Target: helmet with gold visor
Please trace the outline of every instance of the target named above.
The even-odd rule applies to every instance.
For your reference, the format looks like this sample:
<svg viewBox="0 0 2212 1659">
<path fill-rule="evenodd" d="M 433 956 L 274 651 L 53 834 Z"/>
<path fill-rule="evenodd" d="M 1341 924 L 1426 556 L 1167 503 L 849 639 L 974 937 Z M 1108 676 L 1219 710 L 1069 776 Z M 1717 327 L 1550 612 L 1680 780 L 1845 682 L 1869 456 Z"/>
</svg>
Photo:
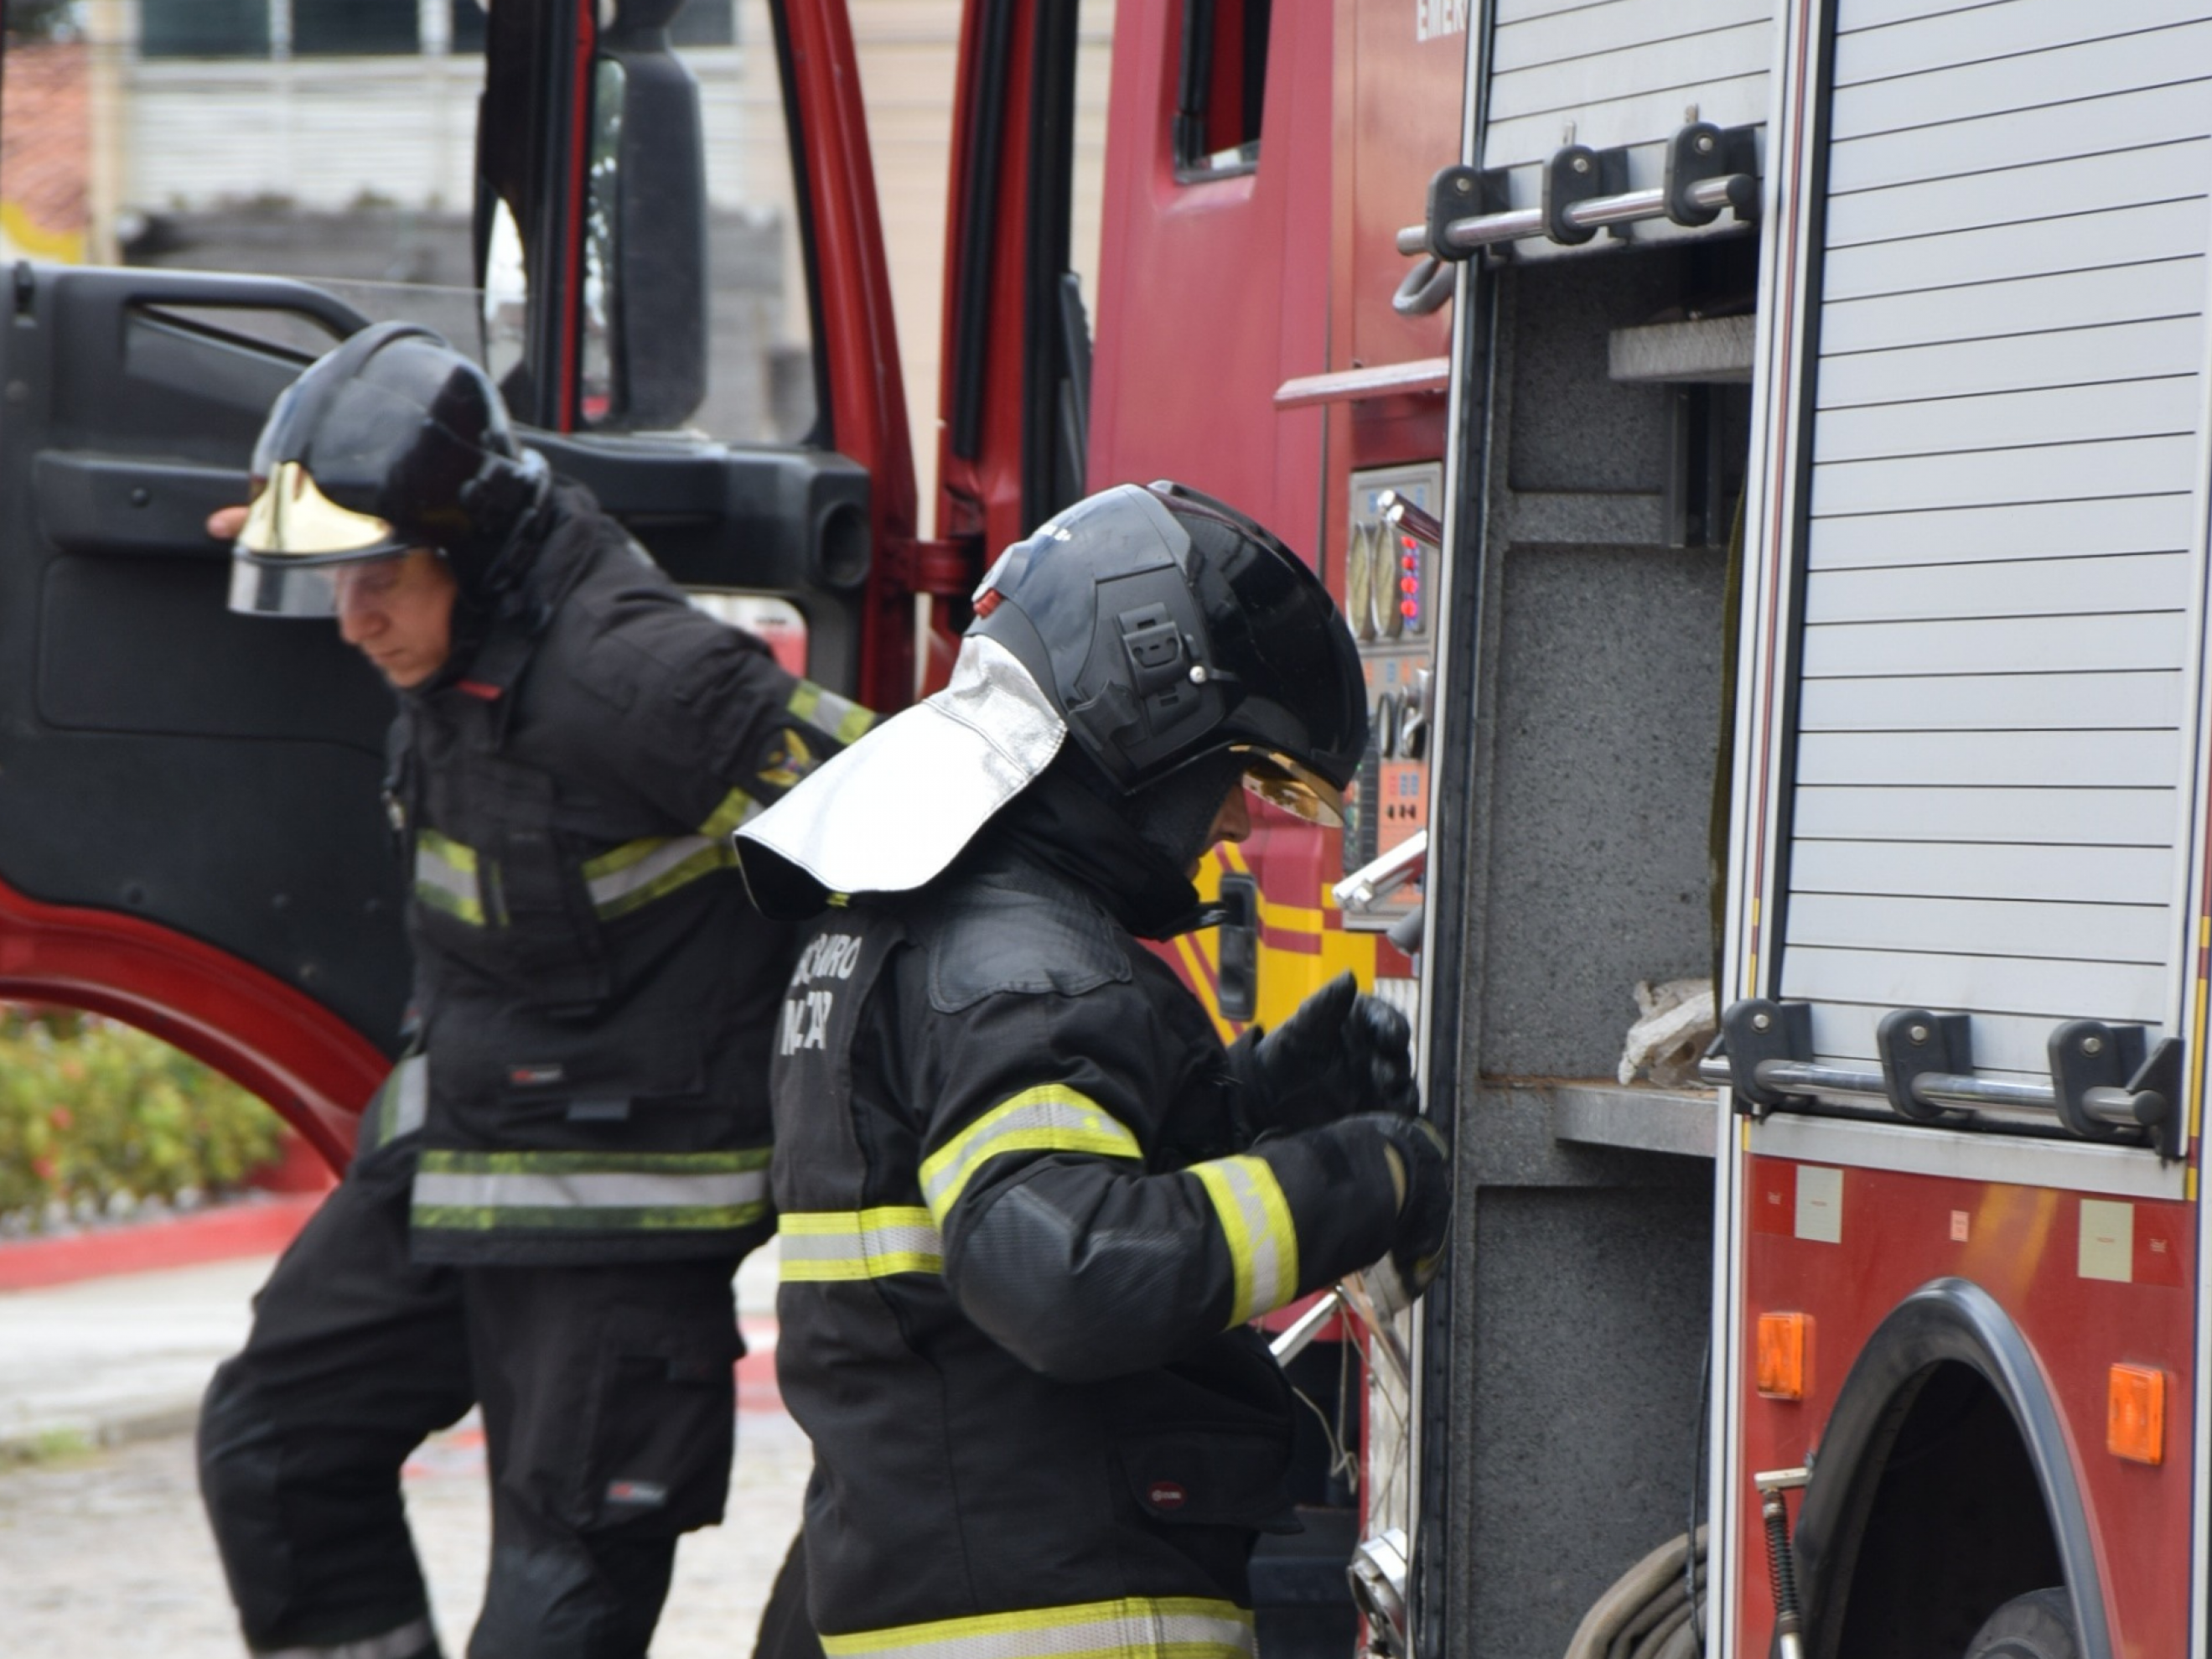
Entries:
<svg viewBox="0 0 2212 1659">
<path fill-rule="evenodd" d="M 542 457 L 519 446 L 498 392 L 481 368 L 426 328 L 395 322 L 364 329 L 312 364 L 276 400 L 256 443 L 248 517 L 234 544 L 230 607 L 247 614 L 303 617 L 333 616 L 344 569 L 427 550 L 450 563 L 464 592 L 480 603 L 495 592 L 510 573 L 517 529 L 543 497 L 550 475 Z"/>
</svg>

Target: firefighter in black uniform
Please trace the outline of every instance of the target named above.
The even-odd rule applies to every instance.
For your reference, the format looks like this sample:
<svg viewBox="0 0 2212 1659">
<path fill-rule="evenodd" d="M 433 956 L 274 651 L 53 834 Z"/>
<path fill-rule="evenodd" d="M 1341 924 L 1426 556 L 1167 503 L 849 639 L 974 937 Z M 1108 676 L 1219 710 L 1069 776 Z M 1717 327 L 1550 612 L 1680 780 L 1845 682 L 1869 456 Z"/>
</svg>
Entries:
<svg viewBox="0 0 2212 1659">
<path fill-rule="evenodd" d="M 733 1268 L 769 1233 L 767 1050 L 791 940 L 745 902 L 728 833 L 869 724 L 866 712 L 781 670 L 758 641 L 697 611 L 615 523 L 516 443 L 493 386 L 473 363 L 423 330 L 392 324 L 363 331 L 311 367 L 275 405 L 255 453 L 255 497 L 236 543 L 233 608 L 267 614 L 331 615 L 400 691 L 387 805 L 410 866 L 416 979 L 410 1050 L 366 1113 L 356 1161 L 261 1292 L 248 1346 L 216 1374 L 200 1425 L 202 1488 L 250 1649 L 292 1659 L 410 1659 L 439 1652 L 401 1503 L 399 1468 L 422 1437 L 482 1404 L 493 1492 L 493 1559 L 472 1659 L 635 1659 L 647 1651 L 681 1534 L 721 1518 L 732 1443 Z"/>
<path fill-rule="evenodd" d="M 805 1517 L 811 1610 L 830 1659 L 1013 1659 L 1082 1652 L 1132 1659 L 1230 1659 L 1252 1651 L 1247 1560 L 1258 1530 L 1285 1524 L 1292 1397 L 1250 1319 L 1370 1264 L 1403 1296 L 1426 1282 L 1449 1220 L 1449 1173 L 1440 1136 L 1416 1114 L 1403 1018 L 1339 981 L 1271 1034 L 1224 1048 L 1200 1005 L 1139 939 L 1167 937 L 1203 921 L 1190 875 L 1206 847 L 1249 827 L 1241 785 L 1316 819 L 1334 816 L 1367 735 L 1360 670 L 1346 626 L 1306 567 L 1243 514 L 1174 485 L 1118 488 L 1076 505 L 1006 553 L 985 580 L 951 685 L 833 761 L 738 836 L 747 883 L 770 915 L 830 909 L 805 939 L 783 1005 L 775 1062 L 781 1387 L 817 1455 Z"/>
</svg>

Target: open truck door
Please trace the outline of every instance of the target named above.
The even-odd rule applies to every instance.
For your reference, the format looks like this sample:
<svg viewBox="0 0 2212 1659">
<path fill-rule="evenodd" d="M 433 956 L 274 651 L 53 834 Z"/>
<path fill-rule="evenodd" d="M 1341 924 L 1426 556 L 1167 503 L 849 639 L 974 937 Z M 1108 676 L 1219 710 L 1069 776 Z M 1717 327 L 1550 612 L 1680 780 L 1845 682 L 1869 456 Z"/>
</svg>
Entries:
<svg viewBox="0 0 2212 1659">
<path fill-rule="evenodd" d="M 402 892 L 380 801 L 391 694 L 331 629 L 274 624 L 227 611 L 229 552 L 202 527 L 210 509 L 245 499 L 251 445 L 272 400 L 311 360 L 368 319 L 314 284 L 259 276 L 24 264 L 9 273 L 9 321 L 0 337 L 0 995 L 74 1005 L 130 1020 L 224 1072 L 264 1097 L 337 1166 L 396 1046 L 409 978 Z M 813 337 L 815 428 L 800 445 L 733 448 L 677 428 L 699 400 L 708 305 L 700 109 L 694 84 L 668 45 L 671 0 L 554 1 L 491 13 L 478 143 L 477 246 L 487 354 L 534 447 L 599 495 L 678 579 L 730 615 L 797 619 L 813 678 L 882 708 L 904 701 L 913 684 L 910 598 L 915 489 L 882 243 L 844 0 L 779 0 L 772 10 Z"/>
</svg>

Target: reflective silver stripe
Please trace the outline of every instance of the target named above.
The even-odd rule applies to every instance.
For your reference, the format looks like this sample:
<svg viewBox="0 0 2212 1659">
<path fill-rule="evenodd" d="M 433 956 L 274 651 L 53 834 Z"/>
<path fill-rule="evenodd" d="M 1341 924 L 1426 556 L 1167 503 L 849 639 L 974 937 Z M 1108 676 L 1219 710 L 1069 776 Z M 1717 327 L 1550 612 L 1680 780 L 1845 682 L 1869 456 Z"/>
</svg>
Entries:
<svg viewBox="0 0 2212 1659">
<path fill-rule="evenodd" d="M 386 1115 L 383 1139 L 389 1140 L 422 1128 L 427 1115 L 427 1055 L 417 1054 L 399 1060 L 385 1084 Z"/>
<path fill-rule="evenodd" d="M 787 708 L 795 717 L 848 744 L 871 730 L 876 720 L 873 712 L 812 682 L 801 680 L 788 700 Z"/>
<path fill-rule="evenodd" d="M 414 872 L 416 894 L 424 902 L 479 926 L 484 920 L 478 877 L 478 857 L 474 849 L 426 829 L 417 837 Z"/>
<path fill-rule="evenodd" d="M 1251 1614 L 1231 1603 L 1194 1598 L 1126 1600 L 946 1620 L 873 1632 L 820 1637 L 829 1659 L 1072 1659 L 1095 1655 L 1100 1659 L 1250 1659 L 1256 1652 Z"/>
<path fill-rule="evenodd" d="M 425 1168 L 415 1176 L 415 1207 L 547 1210 L 730 1208 L 762 1203 L 767 1196 L 769 1178 L 766 1170 L 720 1170 L 696 1173 L 629 1171 L 437 1171 Z"/>
<path fill-rule="evenodd" d="M 738 828 L 761 815 L 765 810 L 762 804 L 742 790 L 732 787 L 699 829 L 702 835 L 719 842 L 724 841 Z"/>
<path fill-rule="evenodd" d="M 407 1659 L 434 1644 L 434 1636 L 431 1620 L 425 1615 L 380 1635 L 331 1645 L 288 1647 L 281 1650 L 251 1650 L 256 1659 Z"/>
<path fill-rule="evenodd" d="M 1201 1180 L 1217 1213 L 1233 1262 L 1232 1326 L 1287 1304 L 1296 1297 L 1298 1280 L 1298 1248 L 1295 1227 L 1287 1200 L 1269 1164 L 1259 1157 L 1243 1155 L 1192 1165 L 1188 1172 Z"/>
<path fill-rule="evenodd" d="M 586 864 L 586 887 L 597 911 L 603 915 L 620 914 L 696 877 L 734 863 L 734 854 L 726 843 L 710 841 L 705 836 L 695 836 L 667 839 L 616 868 L 605 869 L 605 860 Z M 697 868 L 683 867 L 696 860 Z"/>
<path fill-rule="evenodd" d="M 908 1273 L 942 1274 L 942 1236 L 926 1208 L 895 1206 L 860 1212 L 784 1212 L 778 1219 L 780 1277 L 784 1282 L 830 1282 L 884 1277 Z"/>
</svg>

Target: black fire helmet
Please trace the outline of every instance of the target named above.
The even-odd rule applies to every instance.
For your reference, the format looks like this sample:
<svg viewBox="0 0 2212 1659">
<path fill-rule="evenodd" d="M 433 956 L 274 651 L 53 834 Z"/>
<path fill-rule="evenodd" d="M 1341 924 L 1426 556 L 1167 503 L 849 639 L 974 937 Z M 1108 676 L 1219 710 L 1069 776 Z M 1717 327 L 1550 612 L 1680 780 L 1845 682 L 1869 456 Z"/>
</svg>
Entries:
<svg viewBox="0 0 2212 1659">
<path fill-rule="evenodd" d="M 428 328 L 389 322 L 361 331 L 316 361 L 277 398 L 259 436 L 252 464 L 252 499 L 246 524 L 234 544 L 231 609 L 250 614 L 326 617 L 336 611 L 331 568 L 431 548 L 447 559 L 469 602 L 487 608 L 514 580 L 522 530 L 545 496 L 550 474 L 542 457 L 518 444 L 502 401 L 484 371 Z"/>
<path fill-rule="evenodd" d="M 970 633 L 992 639 L 1012 653 L 1052 699 L 1083 752 L 1124 793 L 1134 792 L 1205 757 L 1227 752 L 1245 758 L 1248 787 L 1300 817 L 1334 824 L 1365 746 L 1369 724 L 1362 672 L 1351 632 L 1317 575 L 1271 533 L 1246 514 L 1188 487 L 1164 481 L 1112 489 L 1074 504 L 1000 557 L 977 591 Z"/>
</svg>

